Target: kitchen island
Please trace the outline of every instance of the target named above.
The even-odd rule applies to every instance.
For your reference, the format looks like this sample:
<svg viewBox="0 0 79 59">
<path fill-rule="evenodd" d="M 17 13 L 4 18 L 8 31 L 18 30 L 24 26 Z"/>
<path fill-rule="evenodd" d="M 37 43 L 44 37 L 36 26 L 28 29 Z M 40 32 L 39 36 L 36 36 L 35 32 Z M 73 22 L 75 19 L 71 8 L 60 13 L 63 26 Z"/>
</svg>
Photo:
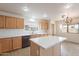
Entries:
<svg viewBox="0 0 79 59">
<path fill-rule="evenodd" d="M 31 42 L 30 53 L 31 56 L 40 56 L 42 54 L 44 55 L 45 54 L 47 56 L 51 55 L 51 56 L 58 56 L 61 55 L 61 44 L 66 38 L 65 37 L 59 37 L 59 36 L 45 36 L 45 37 L 33 38 L 33 39 L 30 39 L 30 42 Z M 49 52 L 51 52 L 49 53 Z M 52 53 L 50 54 L 50 53 Z M 50 49 L 51 48 L 51 49 Z"/>
</svg>

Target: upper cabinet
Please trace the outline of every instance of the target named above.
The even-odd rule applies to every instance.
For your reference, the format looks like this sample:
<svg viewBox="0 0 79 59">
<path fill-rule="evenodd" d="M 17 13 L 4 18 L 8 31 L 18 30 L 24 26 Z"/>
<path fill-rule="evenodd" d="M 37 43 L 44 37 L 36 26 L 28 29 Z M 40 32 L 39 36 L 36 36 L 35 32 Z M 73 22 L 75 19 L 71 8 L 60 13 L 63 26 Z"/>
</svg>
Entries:
<svg viewBox="0 0 79 59">
<path fill-rule="evenodd" d="M 49 25 L 49 21 L 47 20 L 41 20 L 40 22 L 40 26 L 42 30 L 48 30 Z"/>
<path fill-rule="evenodd" d="M 0 29 L 5 28 L 5 16 L 0 16 Z"/>
<path fill-rule="evenodd" d="M 16 23 L 16 27 L 19 29 L 23 29 L 24 27 L 24 20 L 21 18 L 17 18 Z"/>
<path fill-rule="evenodd" d="M 5 17 L 6 21 L 6 28 L 9 29 L 15 29 L 16 27 L 16 18 L 14 17 L 7 16 Z"/>
<path fill-rule="evenodd" d="M 0 16 L 0 29 L 23 29 L 24 27 L 24 19 L 20 18 L 13 17 L 9 16 Z"/>
</svg>

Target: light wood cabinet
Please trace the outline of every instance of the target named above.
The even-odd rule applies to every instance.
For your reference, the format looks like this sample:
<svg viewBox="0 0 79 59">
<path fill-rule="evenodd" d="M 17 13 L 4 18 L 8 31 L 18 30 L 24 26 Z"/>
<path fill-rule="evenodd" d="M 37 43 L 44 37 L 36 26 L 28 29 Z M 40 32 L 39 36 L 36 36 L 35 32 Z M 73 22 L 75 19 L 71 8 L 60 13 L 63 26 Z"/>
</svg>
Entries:
<svg viewBox="0 0 79 59">
<path fill-rule="evenodd" d="M 0 53 L 11 51 L 15 49 L 23 48 L 22 47 L 22 38 L 20 37 L 14 37 L 10 38 L 4 38 L 0 39 Z"/>
<path fill-rule="evenodd" d="M 17 21 L 16 26 L 18 29 L 23 29 L 24 27 L 24 19 L 20 18 L 16 18 L 18 19 L 15 21 Z"/>
<path fill-rule="evenodd" d="M 16 37 L 11 39 L 13 39 L 13 49 L 23 48 L 22 47 L 22 37 Z"/>
<path fill-rule="evenodd" d="M 8 16 L 0 16 L 0 29 L 4 29 L 2 28 L 9 29 L 23 29 L 24 27 L 24 19 L 23 18 L 19 18 Z"/>
<path fill-rule="evenodd" d="M 5 27 L 5 16 L 1 16 L 0 14 L 0 29 L 6 28 Z"/>
<path fill-rule="evenodd" d="M 6 38 L 4 39 L 0 39 L 0 51 L 1 49 L 0 53 L 7 52 L 7 51 L 11 51 L 12 49 L 12 42 L 11 38 Z"/>
<path fill-rule="evenodd" d="M 40 56 L 40 47 L 36 44 L 31 41 L 29 42 L 31 43 L 30 50 L 30 56 Z"/>
<path fill-rule="evenodd" d="M 49 21 L 47 20 L 41 20 L 40 22 L 40 26 L 42 30 L 48 30 L 49 25 Z"/>
<path fill-rule="evenodd" d="M 7 16 L 5 17 L 6 21 L 6 28 L 9 29 L 15 29 L 16 27 L 16 18 L 15 17 Z"/>
</svg>

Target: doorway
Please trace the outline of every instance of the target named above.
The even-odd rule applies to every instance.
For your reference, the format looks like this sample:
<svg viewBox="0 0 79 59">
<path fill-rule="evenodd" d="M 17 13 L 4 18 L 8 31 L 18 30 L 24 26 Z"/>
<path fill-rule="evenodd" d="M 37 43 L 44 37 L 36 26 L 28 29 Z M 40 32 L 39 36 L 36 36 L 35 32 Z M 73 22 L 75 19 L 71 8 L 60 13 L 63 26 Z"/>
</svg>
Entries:
<svg viewBox="0 0 79 59">
<path fill-rule="evenodd" d="M 52 35 L 54 35 L 54 24 L 51 24 L 51 27 Z"/>
</svg>

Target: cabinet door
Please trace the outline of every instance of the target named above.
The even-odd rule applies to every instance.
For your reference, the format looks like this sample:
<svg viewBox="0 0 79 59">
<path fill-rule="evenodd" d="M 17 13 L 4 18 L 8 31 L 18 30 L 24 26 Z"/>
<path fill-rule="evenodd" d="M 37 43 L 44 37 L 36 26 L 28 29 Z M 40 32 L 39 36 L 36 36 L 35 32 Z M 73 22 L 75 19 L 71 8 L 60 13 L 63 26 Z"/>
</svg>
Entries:
<svg viewBox="0 0 79 59">
<path fill-rule="evenodd" d="M 13 39 L 13 49 L 23 48 L 22 47 L 22 37 L 16 37 L 11 39 Z"/>
<path fill-rule="evenodd" d="M 0 29 L 5 28 L 5 16 L 0 16 Z"/>
<path fill-rule="evenodd" d="M 23 29 L 24 27 L 24 19 L 18 18 L 17 19 L 17 24 L 16 25 L 18 29 Z"/>
<path fill-rule="evenodd" d="M 44 30 L 48 30 L 49 22 L 48 20 L 41 20 L 40 23 L 41 29 Z"/>
<path fill-rule="evenodd" d="M 1 48 L 1 39 L 0 42 L 0 53 L 2 53 Z"/>
<path fill-rule="evenodd" d="M 4 39 L 0 39 L 0 49 L 1 51 L 0 52 L 6 52 L 12 50 L 12 40 L 10 38 L 6 38 Z"/>
<path fill-rule="evenodd" d="M 9 29 L 15 29 L 16 27 L 16 18 L 15 17 L 11 17 L 7 16 L 5 17 L 6 21 L 6 28 Z"/>
<path fill-rule="evenodd" d="M 44 23 L 44 29 L 47 30 L 48 30 L 48 23 L 46 23 L 48 22 Z"/>
</svg>

